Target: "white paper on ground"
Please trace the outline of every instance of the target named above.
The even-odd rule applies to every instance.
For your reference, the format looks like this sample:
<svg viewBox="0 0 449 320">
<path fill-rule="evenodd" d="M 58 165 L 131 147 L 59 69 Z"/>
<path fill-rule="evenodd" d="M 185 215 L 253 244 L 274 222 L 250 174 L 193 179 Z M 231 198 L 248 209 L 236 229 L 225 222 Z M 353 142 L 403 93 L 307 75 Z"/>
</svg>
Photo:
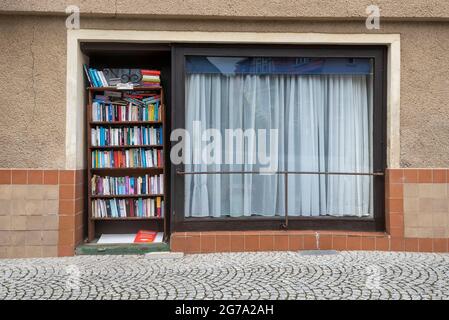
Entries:
<svg viewBox="0 0 449 320">
<path fill-rule="evenodd" d="M 123 244 L 134 243 L 134 240 L 136 236 L 136 234 L 102 234 L 97 243 L 100 244 Z M 163 237 L 164 233 L 162 232 L 158 232 L 153 242 L 151 243 L 162 243 L 163 241 Z"/>
<path fill-rule="evenodd" d="M 100 238 L 97 243 L 100 244 L 115 244 L 130 243 L 134 243 L 134 241 L 136 234 L 102 234 Z"/>
</svg>

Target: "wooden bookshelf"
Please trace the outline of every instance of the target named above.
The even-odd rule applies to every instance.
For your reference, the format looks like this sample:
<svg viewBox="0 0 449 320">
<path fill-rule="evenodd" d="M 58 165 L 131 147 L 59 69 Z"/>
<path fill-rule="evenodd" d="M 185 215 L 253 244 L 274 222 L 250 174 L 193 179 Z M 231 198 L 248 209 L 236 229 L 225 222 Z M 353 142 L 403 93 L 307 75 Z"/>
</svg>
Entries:
<svg viewBox="0 0 449 320">
<path fill-rule="evenodd" d="M 91 241 L 97 236 L 96 229 L 98 223 L 106 224 L 113 221 L 121 223 L 139 223 L 139 228 L 146 230 L 163 231 L 166 240 L 168 228 L 167 217 L 167 212 L 162 212 L 162 217 L 153 216 L 149 217 L 98 217 L 93 216 L 92 207 L 92 201 L 100 199 L 149 199 L 159 197 L 164 201 L 164 205 L 163 210 L 166 211 L 167 205 L 167 189 L 168 191 L 167 171 L 164 164 L 165 162 L 167 140 L 165 136 L 165 112 L 164 93 L 162 87 L 136 87 L 132 89 L 121 90 L 114 87 L 88 87 L 88 102 L 86 115 L 87 131 L 87 167 L 88 217 L 88 240 Z M 106 121 L 93 121 L 92 116 L 92 106 L 93 100 L 96 94 L 100 94 L 104 91 L 137 92 L 144 91 L 154 93 L 156 90 L 160 95 L 160 121 L 114 121 L 110 122 Z M 159 175 L 164 174 L 164 189 L 162 194 L 100 195 L 93 195 L 92 190 L 91 179 L 93 175 L 122 177 L 127 176 Z M 156 128 L 162 126 L 163 138 L 162 137 L 163 144 L 151 145 L 132 145 L 110 146 L 93 146 L 91 139 L 91 129 L 98 127 L 112 127 L 115 126 L 152 126 Z M 101 151 L 131 149 L 137 149 L 137 148 L 162 150 L 164 160 L 162 167 L 102 168 L 92 168 L 92 151 Z M 102 229 L 103 229 L 108 226 L 103 224 Z"/>
</svg>

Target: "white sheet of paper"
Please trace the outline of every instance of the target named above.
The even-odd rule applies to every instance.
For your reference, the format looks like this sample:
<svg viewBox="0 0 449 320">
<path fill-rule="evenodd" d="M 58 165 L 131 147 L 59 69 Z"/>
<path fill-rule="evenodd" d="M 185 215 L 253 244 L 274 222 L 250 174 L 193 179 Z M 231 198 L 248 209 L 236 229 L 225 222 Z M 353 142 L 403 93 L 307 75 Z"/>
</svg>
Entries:
<svg viewBox="0 0 449 320">
<path fill-rule="evenodd" d="M 134 243 L 134 241 L 136 234 L 102 234 L 100 238 L 97 243 L 100 244 L 119 244 Z"/>
</svg>

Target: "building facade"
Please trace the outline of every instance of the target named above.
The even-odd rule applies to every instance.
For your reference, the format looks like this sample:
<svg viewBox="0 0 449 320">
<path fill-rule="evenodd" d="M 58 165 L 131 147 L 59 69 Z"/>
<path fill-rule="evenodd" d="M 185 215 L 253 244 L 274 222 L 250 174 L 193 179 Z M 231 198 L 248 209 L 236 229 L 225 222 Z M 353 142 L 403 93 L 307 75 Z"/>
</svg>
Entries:
<svg viewBox="0 0 449 320">
<path fill-rule="evenodd" d="M 446 107 L 449 96 L 449 4 L 445 1 L 376 1 L 380 11 L 380 29 L 366 27 L 368 1 L 346 1 L 343 7 L 332 1 L 195 1 L 101 1 L 3 1 L 0 5 L 0 84 L 3 95 L 0 144 L 0 257 L 69 256 L 86 239 L 87 233 L 86 122 L 85 109 L 87 96 L 83 67 L 84 63 L 101 65 L 125 61 L 136 64 L 148 57 L 160 60 L 167 94 L 169 133 L 175 129 L 193 130 L 191 124 L 198 120 L 206 121 L 208 128 L 279 129 L 280 150 L 274 173 L 262 176 L 251 173 L 261 168 L 257 164 L 222 168 L 171 164 L 168 176 L 170 202 L 165 209 L 169 218 L 169 242 L 172 250 L 190 253 L 208 252 L 319 249 L 447 252 L 449 235 L 449 113 Z M 74 21 L 76 6 L 80 13 L 79 28 Z M 217 110 L 212 116 L 207 107 Z"/>
</svg>

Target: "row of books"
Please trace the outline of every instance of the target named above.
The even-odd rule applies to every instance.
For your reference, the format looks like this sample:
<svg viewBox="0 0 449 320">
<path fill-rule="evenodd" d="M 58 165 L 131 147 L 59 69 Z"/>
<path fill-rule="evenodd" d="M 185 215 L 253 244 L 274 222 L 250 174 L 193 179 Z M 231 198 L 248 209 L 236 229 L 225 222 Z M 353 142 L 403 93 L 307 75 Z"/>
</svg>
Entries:
<svg viewBox="0 0 449 320">
<path fill-rule="evenodd" d="M 141 70 L 142 78 L 142 85 L 145 86 L 151 87 L 154 86 L 160 86 L 160 71 L 156 70 Z"/>
<path fill-rule="evenodd" d="M 147 86 L 149 87 L 160 86 L 160 70 L 132 69 L 113 69 L 107 68 L 102 70 L 98 70 L 94 68 L 90 68 L 84 63 L 84 70 L 88 81 L 91 87 L 105 87 L 118 85 L 124 83 L 131 84 L 134 86 Z"/>
<path fill-rule="evenodd" d="M 92 87 L 105 87 L 109 86 L 108 82 L 103 72 L 93 68 L 88 68 L 85 64 L 84 66 L 84 70 L 86 75 L 89 82 Z"/>
<path fill-rule="evenodd" d="M 162 108 L 158 101 L 153 104 L 146 104 L 140 105 L 133 103 L 122 104 L 115 102 L 106 103 L 101 101 L 94 101 L 92 104 L 92 121 L 105 121 L 109 122 L 120 121 L 161 121 L 162 117 Z"/>
<path fill-rule="evenodd" d="M 92 216 L 95 218 L 117 218 L 138 217 L 142 218 L 147 217 L 164 217 L 164 202 L 161 196 L 155 198 L 151 198 L 145 199 L 141 198 L 135 199 L 97 199 L 92 201 Z"/>
<path fill-rule="evenodd" d="M 154 195 L 163 194 L 164 186 L 164 174 L 158 175 L 131 176 L 117 177 L 92 175 L 91 182 L 92 195 L 144 195 Z"/>
<path fill-rule="evenodd" d="M 97 126 L 97 127 L 91 129 L 91 140 L 92 146 L 113 146 L 136 145 L 163 145 L 163 131 L 162 127 L 138 126 L 114 128 Z"/>
<path fill-rule="evenodd" d="M 92 168 L 144 168 L 163 167 L 163 154 L 162 150 L 158 149 L 132 148 L 134 149 L 116 150 L 109 150 L 105 151 L 101 150 L 92 150 Z"/>
</svg>

